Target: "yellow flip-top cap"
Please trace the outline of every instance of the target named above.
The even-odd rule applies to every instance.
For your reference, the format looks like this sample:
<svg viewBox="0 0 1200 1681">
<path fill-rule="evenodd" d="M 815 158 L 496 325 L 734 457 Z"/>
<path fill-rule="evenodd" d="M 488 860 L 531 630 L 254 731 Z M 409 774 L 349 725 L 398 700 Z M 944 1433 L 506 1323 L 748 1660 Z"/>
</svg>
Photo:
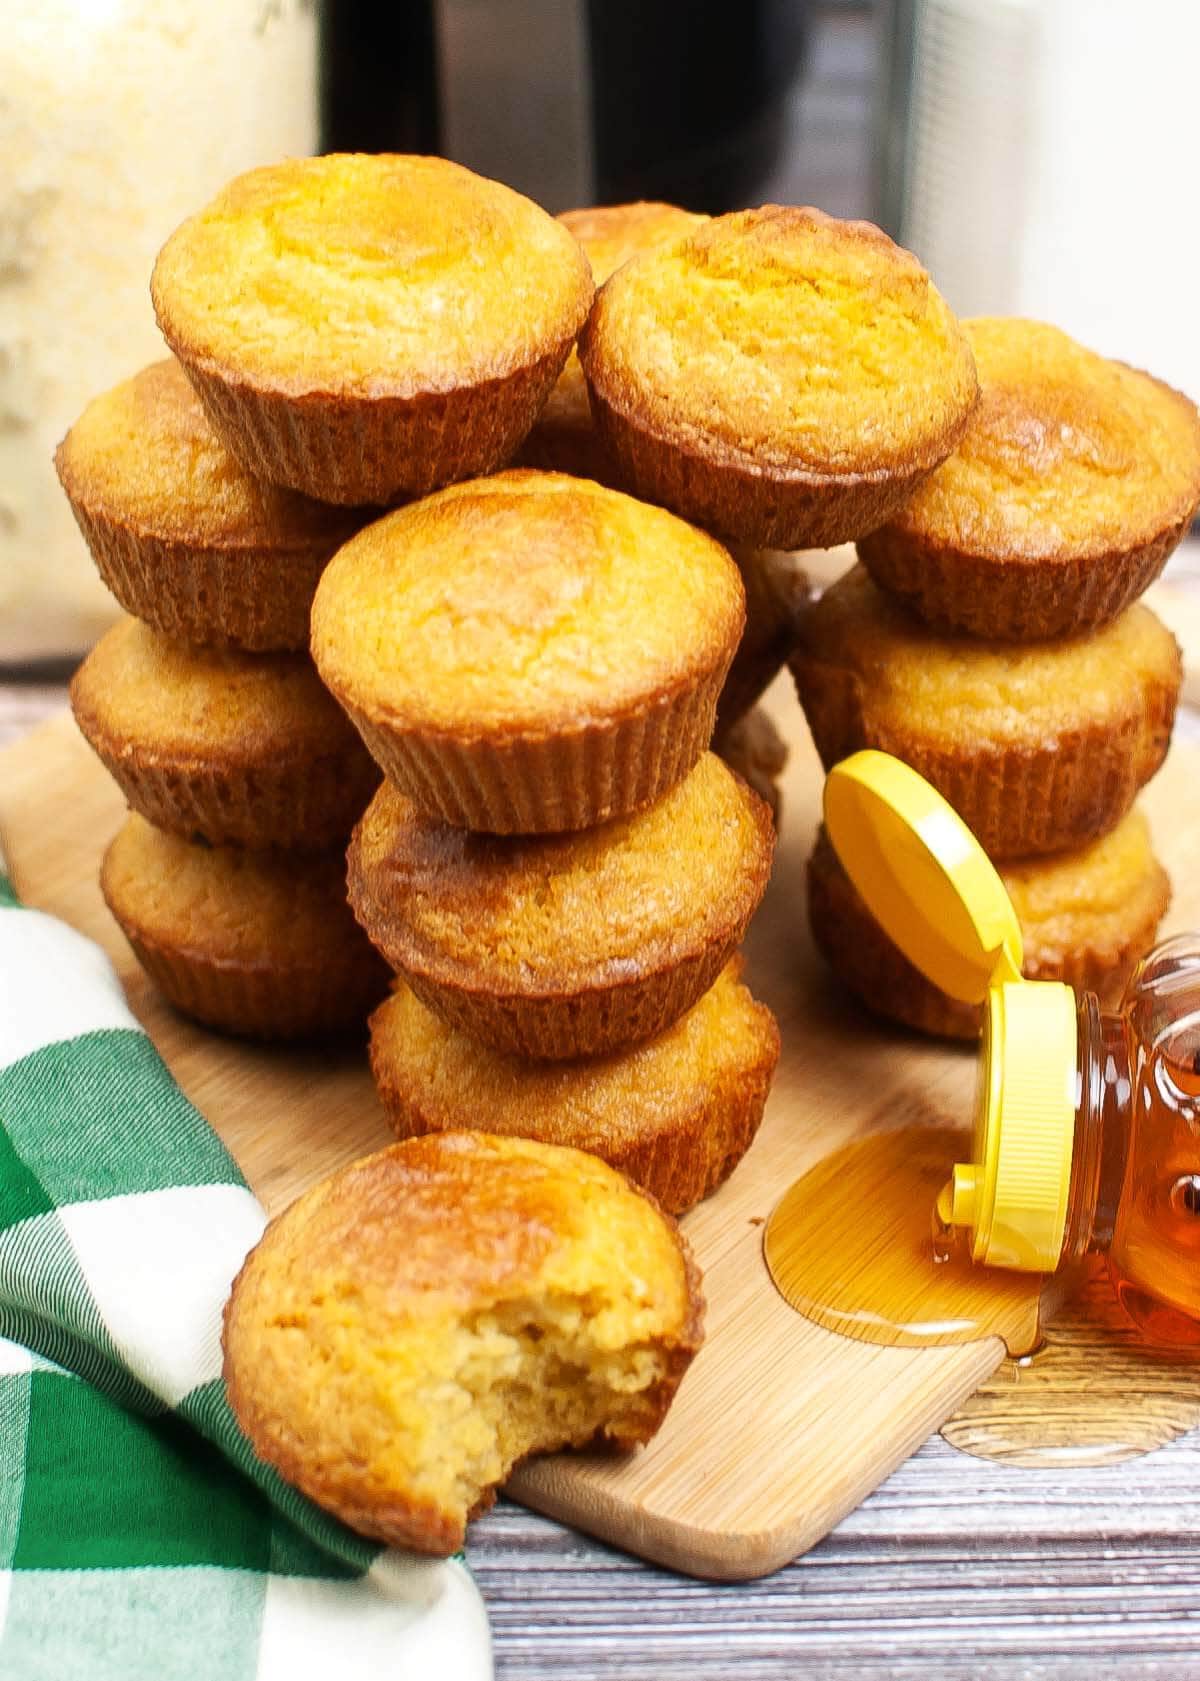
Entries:
<svg viewBox="0 0 1200 1681">
<path fill-rule="evenodd" d="M 842 761 L 829 772 L 823 793 L 826 830 L 842 864 L 871 913 L 905 956 L 945 993 L 966 1003 L 980 1004 L 995 981 L 1020 979 L 1023 952 L 1020 925 L 1002 881 L 970 830 L 945 799 L 911 767 L 885 753 L 868 749 Z"/>
<path fill-rule="evenodd" d="M 971 1163 L 957 1165 L 937 1204 L 943 1223 L 967 1230 L 975 1261 L 1021 1271 L 1051 1272 L 1058 1266 L 1065 1232 L 1074 1143 L 1077 1022 L 1076 998 L 1071 988 L 1060 983 L 1019 981 L 993 986 L 986 1000 Z"/>
<path fill-rule="evenodd" d="M 976 1103 L 972 1163 L 958 1165 L 937 1203 L 944 1223 L 968 1229 L 975 1260 L 1018 1270 L 1053 1271 L 1059 1261 L 1065 1228 L 1074 1139 L 1077 1025 L 1075 994 L 1062 984 L 1028 982 L 1021 979 L 1022 945 L 1019 923 L 1002 881 L 973 835 L 941 795 L 912 768 L 885 753 L 864 750 L 834 767 L 825 782 L 825 826 L 841 862 L 871 913 L 907 958 L 941 990 L 966 1003 L 984 1003 L 985 1024 Z"/>
</svg>

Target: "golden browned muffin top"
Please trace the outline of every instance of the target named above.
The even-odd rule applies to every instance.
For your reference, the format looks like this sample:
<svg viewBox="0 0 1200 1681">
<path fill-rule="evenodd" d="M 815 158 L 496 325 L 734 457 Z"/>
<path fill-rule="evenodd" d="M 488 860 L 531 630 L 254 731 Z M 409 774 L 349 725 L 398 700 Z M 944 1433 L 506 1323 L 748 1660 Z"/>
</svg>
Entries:
<svg viewBox="0 0 1200 1681">
<path fill-rule="evenodd" d="M 140 534 L 232 548 L 306 549 L 316 544 L 331 545 L 363 523 L 360 516 L 255 479 L 235 462 L 213 432 L 195 393 L 174 357 L 152 364 L 90 402 L 58 448 L 55 463 L 67 494 L 91 513 L 129 527 Z"/>
<path fill-rule="evenodd" d="M 600 286 L 621 266 L 633 257 L 663 244 L 706 222 L 709 218 L 668 203 L 653 201 L 636 201 L 631 203 L 573 209 L 562 212 L 557 219 L 565 225 L 579 242 L 588 258 L 596 285 Z"/>
<path fill-rule="evenodd" d="M 128 618 L 112 628 L 94 648 L 72 681 L 72 700 L 77 710 L 86 713 L 91 728 L 113 743 L 125 743 L 130 753 L 189 755 L 207 762 L 305 758 L 357 749 L 359 740 L 348 720 L 320 682 L 309 657 L 296 654 L 246 654 L 231 650 L 194 648 L 165 637 L 139 621 Z"/>
<path fill-rule="evenodd" d="M 626 204 L 570 210 L 561 213 L 558 218 L 577 239 L 588 258 L 596 286 L 602 285 L 616 269 L 635 256 L 664 244 L 703 222 L 708 218 L 662 202 L 642 201 Z M 584 428 L 590 426 L 590 408 L 584 379 L 577 352 L 573 349 L 540 417 L 540 422 Z"/>
<path fill-rule="evenodd" d="M 1141 809 L 1134 808 L 1108 833 L 1090 845 L 1070 852 L 998 866 L 999 873 L 1016 911 L 1026 951 L 1027 972 L 1037 972 L 1082 950 L 1121 949 L 1130 931 L 1142 927 L 1149 912 L 1161 917 L 1169 897 L 1169 883 L 1153 851 L 1149 826 Z"/>
<path fill-rule="evenodd" d="M 311 964 L 347 947 L 357 948 L 362 938 L 346 902 L 341 854 L 269 852 L 194 844 L 159 829 L 132 813 L 107 850 L 101 875 L 105 897 L 125 928 L 133 927 L 152 941 L 198 959 L 241 965 Z"/>
<path fill-rule="evenodd" d="M 530 1062 L 501 1055 L 432 1014 L 401 981 L 372 1017 L 371 1064 L 380 1087 L 394 1087 L 441 1127 L 463 1126 L 474 1116 L 483 1117 L 494 1132 L 517 1135 L 532 1133 L 542 1139 L 617 1156 L 661 1134 L 682 1133 L 695 1115 L 709 1113 L 715 1099 L 734 1094 L 740 1081 L 770 1073 L 778 1056 L 779 1033 L 770 1011 L 756 1002 L 740 980 L 741 960 L 735 957 L 695 1005 L 658 1037 L 617 1054 L 565 1062 Z"/>
<path fill-rule="evenodd" d="M 980 318 L 963 323 L 973 348 L 981 385 L 981 399 L 955 452 L 920 486 L 893 523 L 914 536 L 973 553 L 1022 560 L 1098 555 L 1144 543 L 1166 528 L 1186 524 L 1200 501 L 1200 415 L 1188 399 L 1145 373 L 1087 350 L 1054 326 L 1017 318 Z"/>
<path fill-rule="evenodd" d="M 702 1306 L 686 1245 L 652 1201 L 594 1156 L 524 1140 L 466 1132 L 409 1140 L 355 1162 L 308 1192 L 271 1225 L 236 1279 L 224 1321 L 225 1375 L 232 1408 L 257 1451 L 313 1497 L 365 1532 L 432 1552 L 449 1552 L 460 1543 L 466 1519 L 523 1455 L 606 1433 L 621 1441 L 642 1440 L 654 1430 L 700 1337 Z"/>
<path fill-rule="evenodd" d="M 350 856 L 351 898 L 373 936 L 386 924 L 388 951 L 404 950 L 420 971 L 448 985 L 482 985 L 522 995 L 613 985 L 699 953 L 746 921 L 762 895 L 770 869 L 774 837 L 767 808 L 717 757 L 706 753 L 684 780 L 648 809 L 596 828 L 562 836 L 494 837 L 458 830 L 420 814 L 409 800 L 385 782 L 356 830 Z"/>
<path fill-rule="evenodd" d="M 1064 641 L 1016 644 L 946 636 L 929 628 L 877 588 L 860 564 L 830 587 L 802 621 L 799 658 L 845 670 L 855 678 L 863 708 L 876 728 L 918 733 L 938 742 L 960 741 L 973 753 L 983 740 L 1016 745 L 1027 739 L 1052 740 L 1084 719 L 1089 725 L 1142 712 L 1147 685 L 1180 685 L 1181 665 L 1176 640 L 1149 609 L 1137 603 L 1099 631 Z"/>
<path fill-rule="evenodd" d="M 322 677 L 342 700 L 396 724 L 433 730 L 547 732 L 613 718 L 697 679 L 731 657 L 744 623 L 744 590 L 736 567 L 719 543 L 669 513 L 598 485 L 559 474 L 514 470 L 451 487 L 369 525 L 338 552 L 322 577 L 312 611 L 313 654 Z"/>
<path fill-rule="evenodd" d="M 331 155 L 283 161 L 240 175 L 170 237 L 155 264 L 151 295 L 167 342 L 218 373 L 290 396 L 312 393 L 408 398 L 501 377 L 540 359 L 573 338 L 587 313 L 594 292 L 587 263 L 571 234 L 529 199 L 441 158 L 392 155 Z"/>
<path fill-rule="evenodd" d="M 816 210 L 768 206 L 714 218 L 671 244 L 626 263 L 603 288 L 579 344 L 585 373 L 611 406 L 670 443 L 735 463 L 801 474 L 850 475 L 931 466 L 947 454 L 978 394 L 970 348 L 955 318 L 917 260 L 868 223 L 839 221 Z"/>
<path fill-rule="evenodd" d="M 680 1326 L 690 1316 L 686 1268 L 672 1226 L 621 1176 L 592 1156 L 526 1140 L 466 1131 L 393 1145 L 353 1163 L 303 1195 L 272 1226 L 246 1281 L 266 1317 L 257 1329 L 264 1334 L 301 1312 L 311 1338 L 357 1330 L 360 1342 L 346 1351 L 365 1377 L 403 1371 L 406 1356 L 422 1358 L 421 1333 L 435 1329 L 441 1316 L 467 1307 L 492 1308 L 534 1290 L 597 1295 L 596 1309 L 633 1317 L 640 1340 Z M 238 1304 L 248 1330 L 255 1312 L 244 1294 Z M 412 1351 L 388 1340 L 406 1333 L 418 1339 Z M 609 1247 L 627 1260 L 619 1271 L 612 1266 Z M 281 1354 L 292 1339 L 279 1338 Z M 311 1400 L 319 1406 L 319 1384 Z"/>
</svg>

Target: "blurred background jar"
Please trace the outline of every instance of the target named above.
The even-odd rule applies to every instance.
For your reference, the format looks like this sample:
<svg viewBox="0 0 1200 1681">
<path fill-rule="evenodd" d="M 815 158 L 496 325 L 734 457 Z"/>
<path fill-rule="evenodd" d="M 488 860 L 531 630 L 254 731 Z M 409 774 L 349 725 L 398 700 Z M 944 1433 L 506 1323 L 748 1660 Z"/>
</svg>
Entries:
<svg viewBox="0 0 1200 1681">
<path fill-rule="evenodd" d="M 97 577 L 53 472 L 53 450 L 89 398 L 165 353 L 149 302 L 149 277 L 156 252 L 172 229 L 235 173 L 264 161 L 314 150 L 316 142 L 316 21 L 313 0 L 4 0 L 0 39 L 0 666 L 69 658 L 87 647 L 117 612 Z"/>
<path fill-rule="evenodd" d="M 1101 353 L 1164 374 L 1200 403 L 1200 336 L 1195 327 L 1196 276 L 1200 265 L 1200 223 L 1193 212 L 1194 90 L 1200 51 L 1200 4 L 1192 0 L 898 0 L 878 0 L 883 69 L 878 103 L 877 220 L 920 256 L 959 315 L 1015 314 L 1051 321 Z"/>
</svg>

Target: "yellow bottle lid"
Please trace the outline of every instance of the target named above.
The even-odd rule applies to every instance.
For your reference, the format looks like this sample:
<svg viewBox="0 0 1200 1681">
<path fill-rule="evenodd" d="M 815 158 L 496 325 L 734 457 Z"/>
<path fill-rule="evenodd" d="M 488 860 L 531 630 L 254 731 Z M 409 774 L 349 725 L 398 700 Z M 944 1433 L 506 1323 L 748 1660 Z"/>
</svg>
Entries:
<svg viewBox="0 0 1200 1681">
<path fill-rule="evenodd" d="M 882 752 L 864 750 L 836 765 L 825 780 L 825 826 L 839 859 L 867 907 L 909 961 L 950 997 L 984 1006 L 984 1029 L 977 1088 L 971 1163 L 959 1164 L 937 1202 L 944 1223 L 968 1230 L 974 1260 L 1019 1270 L 1047 1272 L 1058 1266 L 1065 1229 L 1074 1140 L 1077 1022 L 1074 992 L 1060 983 L 1022 980 L 1022 943 L 1019 922 L 1000 877 L 971 832 L 941 795 L 911 767 Z"/>
</svg>

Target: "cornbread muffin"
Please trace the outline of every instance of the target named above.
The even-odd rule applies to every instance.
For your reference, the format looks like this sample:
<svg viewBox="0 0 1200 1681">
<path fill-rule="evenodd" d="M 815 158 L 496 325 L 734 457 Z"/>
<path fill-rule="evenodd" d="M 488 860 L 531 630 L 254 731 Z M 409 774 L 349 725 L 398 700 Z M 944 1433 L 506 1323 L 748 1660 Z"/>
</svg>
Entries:
<svg viewBox="0 0 1200 1681">
<path fill-rule="evenodd" d="M 387 969 L 358 928 L 345 901 L 341 854 L 267 853 L 191 844 L 131 814 L 109 847 L 102 865 L 101 886 L 107 903 L 144 970 L 173 1006 L 207 1025 L 244 1037 L 283 1039 L 329 1033 L 360 1025 L 386 987 Z"/>
<path fill-rule="evenodd" d="M 777 829 L 780 821 L 782 797 L 779 781 L 788 761 L 788 748 L 769 712 L 762 706 L 756 706 L 714 737 L 713 750 L 768 804 Z"/>
<path fill-rule="evenodd" d="M 1023 319 L 983 318 L 964 323 L 979 369 L 982 397 L 956 450 L 887 525 L 861 542 L 859 553 L 877 582 L 906 598 L 931 624 L 993 638 L 1031 641 L 1073 634 L 1111 620 L 1146 590 L 1186 531 L 1200 501 L 1200 417 L 1190 400 L 1145 373 L 1087 351 L 1055 327 Z"/>
<path fill-rule="evenodd" d="M 199 400 L 176 360 L 168 357 L 91 401 L 54 456 L 59 477 L 104 583 L 127 611 L 180 641 L 261 651 L 306 649 L 310 605 L 317 581 L 330 556 L 364 521 L 353 511 L 329 507 L 256 479 L 242 469 L 212 431 Z"/>
<path fill-rule="evenodd" d="M 1113 827 L 1166 756 L 1181 679 L 1181 660 L 1176 641 L 1149 609 L 1137 603 L 1106 627 L 1069 641 L 1019 645 L 940 636 L 877 587 L 860 565 L 830 587 L 802 620 L 799 647 L 790 662 L 815 743 L 826 768 L 859 748 L 876 747 L 913 765 L 954 806 L 993 860 L 1078 848 Z"/>
<path fill-rule="evenodd" d="M 868 223 L 839 221 L 814 210 L 770 206 L 713 218 L 671 244 L 626 263 L 603 287 L 580 340 L 580 358 L 589 387 L 595 423 L 621 484 L 737 542 L 775 548 L 826 547 L 862 535 L 883 523 L 959 440 L 978 395 L 971 351 L 958 323 L 916 259 Z"/>
<path fill-rule="evenodd" d="M 449 489 L 370 525 L 339 552 L 320 581 L 312 614 L 312 649 L 321 677 L 350 715 L 385 773 L 419 808 L 454 825 L 491 832 L 528 834 L 586 828 L 649 804 L 686 775 L 711 738 L 717 698 L 744 625 L 744 587 L 730 556 L 714 540 L 666 513 L 593 483 L 561 475 L 515 470 Z"/>
<path fill-rule="evenodd" d="M 702 1338 L 703 1301 L 687 1242 L 650 1199 L 601 1162 L 578 1151 L 472 1131 L 400 1143 L 356 1162 L 311 1189 L 270 1225 L 234 1283 L 224 1318 L 225 1379 L 231 1407 L 258 1455 L 326 1509 L 369 1537 L 441 1556 L 460 1548 L 468 1519 L 491 1505 L 496 1488 L 523 1457 L 604 1438 L 622 1447 L 645 1441 L 656 1431 Z"/>
<path fill-rule="evenodd" d="M 320 683 L 309 658 L 299 655 L 250 655 L 230 650 L 188 648 L 129 618 L 107 633 L 76 672 L 69 692 L 78 726 L 134 809 L 160 828 L 211 843 L 320 850 L 343 844 L 379 781 L 379 772 L 347 719 Z"/>
<path fill-rule="evenodd" d="M 756 703 L 783 666 L 796 641 L 799 616 L 809 601 L 808 577 L 797 555 L 781 551 L 734 548 L 731 552 L 741 571 L 746 592 L 746 628 L 717 703 L 717 737 L 728 731 Z"/>
<path fill-rule="evenodd" d="M 508 1055 L 555 1059 L 600 1055 L 650 1037 L 668 1026 L 710 986 L 737 947 L 766 887 L 775 843 L 770 814 L 762 802 L 712 753 L 704 753 L 687 777 L 646 810 L 592 829 L 563 835 L 502 837 L 469 833 L 422 815 L 409 799 L 385 782 L 355 832 L 348 858 L 350 903 L 371 940 L 429 1008 L 445 1020 Z"/>
<path fill-rule="evenodd" d="M 597 287 L 633 256 L 669 242 L 708 219 L 663 202 L 637 202 L 619 205 L 565 211 L 557 218 L 577 239 L 587 257 Z M 592 424 L 587 389 L 577 355 L 574 349 L 520 453 L 520 464 L 566 472 L 576 476 L 608 481 L 607 466 Z"/>
<path fill-rule="evenodd" d="M 401 980 L 371 1019 L 371 1064 L 380 1096 L 395 1131 L 402 1137 L 455 1131 L 482 1116 L 492 1132 L 587 1150 L 629 1176 L 675 1215 L 717 1190 L 734 1169 L 757 1132 L 779 1052 L 779 1034 L 770 1010 L 755 1002 L 739 978 L 741 959 L 734 959 L 700 1001 L 658 1037 L 621 1054 L 566 1063 L 530 1063 L 503 1056 L 433 1015 Z"/>
<path fill-rule="evenodd" d="M 1170 903 L 1170 880 L 1152 850 L 1148 825 L 1136 807 L 1110 833 L 1080 850 L 1006 865 L 999 872 L 1017 913 L 1024 946 L 1023 972 L 1028 979 L 1063 981 L 1080 993 L 1093 990 L 1107 1007 L 1116 1004 L 1137 961 L 1154 945 L 1159 925 Z M 822 829 L 808 868 L 808 905 L 814 940 L 840 979 L 875 1012 L 936 1036 L 974 1038 L 982 1028 L 982 1008 L 952 999 L 921 974 L 889 939 L 857 894 Z"/>
<path fill-rule="evenodd" d="M 250 472 L 334 504 L 385 503 L 493 469 L 512 455 L 544 404 L 591 304 L 593 287 L 586 259 L 571 234 L 527 198 L 439 157 L 329 155 L 284 161 L 241 175 L 171 236 L 155 263 L 151 291 L 158 322 L 227 446 Z"/>
</svg>

